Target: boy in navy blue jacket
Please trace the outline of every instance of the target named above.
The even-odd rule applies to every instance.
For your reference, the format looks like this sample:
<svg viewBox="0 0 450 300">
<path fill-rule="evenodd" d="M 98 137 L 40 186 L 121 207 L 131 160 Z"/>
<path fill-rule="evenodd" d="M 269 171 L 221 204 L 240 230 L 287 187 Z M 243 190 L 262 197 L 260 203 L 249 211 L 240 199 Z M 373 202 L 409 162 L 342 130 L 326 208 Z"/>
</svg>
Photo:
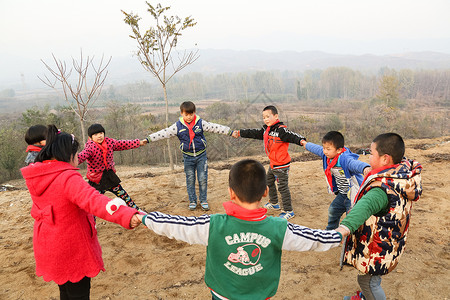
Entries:
<svg viewBox="0 0 450 300">
<path fill-rule="evenodd" d="M 181 116 L 178 121 L 169 127 L 149 135 L 146 139 L 147 143 L 176 136 L 180 139 L 180 149 L 183 153 L 184 169 L 186 176 L 186 184 L 189 201 L 189 210 L 195 210 L 198 206 L 195 188 L 195 173 L 197 172 L 199 187 L 199 194 L 201 208 L 204 210 L 209 210 L 209 205 L 207 201 L 207 178 L 208 174 L 206 150 L 207 144 L 203 131 L 225 134 L 230 136 L 233 132 L 229 127 L 204 121 L 196 113 L 196 108 L 194 102 L 188 101 L 181 103 L 180 108 Z"/>
<path fill-rule="evenodd" d="M 371 171 L 370 165 L 358 160 L 359 156 L 351 152 L 350 149 L 344 146 L 344 137 L 340 132 L 334 131 L 330 131 L 323 137 L 321 146 L 305 141 L 301 141 L 302 146 L 307 150 L 321 157 L 323 161 L 323 165 L 328 185 L 328 189 L 330 193 L 334 193 L 336 196 L 329 207 L 328 214 L 328 224 L 326 228 L 328 230 L 334 229 L 338 227 L 341 216 L 350 210 L 354 196 L 355 196 L 363 179 L 362 173 L 366 174 Z"/>
</svg>

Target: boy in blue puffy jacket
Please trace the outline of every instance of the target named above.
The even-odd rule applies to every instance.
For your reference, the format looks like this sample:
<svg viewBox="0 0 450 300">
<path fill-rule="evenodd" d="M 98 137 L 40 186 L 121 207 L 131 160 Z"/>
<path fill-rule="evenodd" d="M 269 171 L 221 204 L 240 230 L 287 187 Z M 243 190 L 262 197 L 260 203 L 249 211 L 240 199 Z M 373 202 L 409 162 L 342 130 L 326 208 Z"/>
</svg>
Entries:
<svg viewBox="0 0 450 300">
<path fill-rule="evenodd" d="M 323 137 L 321 146 L 303 140 L 301 143 L 307 150 L 321 157 L 323 161 L 323 167 L 328 185 L 328 191 L 337 195 L 330 205 L 328 211 L 328 221 L 327 230 L 331 230 L 337 228 L 341 217 L 344 213 L 349 211 L 351 207 L 353 199 L 356 194 L 363 179 L 362 173 L 366 173 L 370 172 L 370 165 L 364 162 L 358 160 L 359 156 L 351 152 L 350 149 L 344 146 L 344 137 L 340 132 L 334 131 L 330 131 Z"/>
</svg>

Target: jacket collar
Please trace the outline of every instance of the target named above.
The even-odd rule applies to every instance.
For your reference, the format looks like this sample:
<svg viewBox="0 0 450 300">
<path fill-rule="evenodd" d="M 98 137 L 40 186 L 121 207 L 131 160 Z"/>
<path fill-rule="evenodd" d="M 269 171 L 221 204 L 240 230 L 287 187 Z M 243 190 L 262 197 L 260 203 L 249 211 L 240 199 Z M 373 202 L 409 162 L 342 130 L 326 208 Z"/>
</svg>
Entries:
<svg viewBox="0 0 450 300">
<path fill-rule="evenodd" d="M 222 203 L 224 208 L 225 208 L 226 214 L 237 218 L 242 220 L 249 221 L 259 221 L 263 220 L 267 218 L 266 213 L 267 213 L 267 209 L 265 208 L 261 208 L 250 210 L 242 207 L 238 205 L 231 201 L 230 201 Z"/>
</svg>

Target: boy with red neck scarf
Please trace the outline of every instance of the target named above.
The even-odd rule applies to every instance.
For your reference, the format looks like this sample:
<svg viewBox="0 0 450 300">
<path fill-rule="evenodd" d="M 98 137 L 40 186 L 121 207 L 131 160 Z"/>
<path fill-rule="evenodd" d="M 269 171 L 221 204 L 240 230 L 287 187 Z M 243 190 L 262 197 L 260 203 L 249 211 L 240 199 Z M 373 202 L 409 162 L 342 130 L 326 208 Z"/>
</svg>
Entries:
<svg viewBox="0 0 450 300">
<path fill-rule="evenodd" d="M 133 139 L 135 140 L 116 140 L 105 136 L 105 130 L 101 124 L 92 124 L 88 129 L 88 134 L 89 138 L 83 150 L 78 155 L 78 162 L 80 164 L 87 160 L 87 173 L 88 183 L 96 189 L 102 194 L 109 191 L 125 201 L 129 207 L 131 207 L 143 212 L 132 200 L 131 198 L 123 188 L 120 183 L 121 181 L 116 174 L 114 158 L 113 155 L 114 151 L 120 151 L 137 148 L 146 144 L 146 140 Z"/>
<path fill-rule="evenodd" d="M 341 216 L 350 210 L 352 203 L 361 183 L 363 179 L 362 172 L 368 173 L 371 170 L 369 164 L 358 160 L 359 155 L 351 152 L 350 149 L 344 146 L 344 137 L 339 131 L 329 131 L 322 139 L 322 147 L 313 143 L 304 141 L 301 142 L 305 149 L 321 157 L 323 161 L 323 167 L 327 181 L 329 193 L 334 193 L 336 196 L 330 205 L 328 211 L 328 224 L 326 228 L 328 230 L 334 229 L 338 227 Z"/>
<path fill-rule="evenodd" d="M 381 276 L 389 273 L 395 269 L 405 248 L 411 217 L 411 213 L 413 202 L 417 201 L 422 193 L 421 171 L 422 167 L 417 161 L 404 158 L 405 144 L 401 136 L 395 133 L 385 133 L 376 137 L 371 144 L 369 161 L 372 169 L 365 177 L 356 198 L 356 203 L 337 229 L 345 236 L 351 234 L 347 239 L 343 258 L 344 262 L 355 267 L 359 272 L 357 279 L 362 292 L 358 292 L 356 296 L 348 296 L 343 299 L 386 300 L 386 295 L 381 286 Z"/>
<path fill-rule="evenodd" d="M 239 137 L 263 140 L 265 151 L 270 161 L 270 166 L 267 172 L 267 184 L 269 188 L 269 202 L 264 205 L 265 208 L 276 210 L 284 209 L 278 217 L 289 219 L 295 217 L 291 201 L 291 196 L 288 184 L 291 158 L 288 152 L 289 143 L 293 143 L 300 145 L 301 140 L 307 140 L 302 136 L 288 130 L 286 126 L 279 120 L 277 107 L 271 105 L 264 108 L 262 113 L 264 124 L 262 128 L 256 129 L 243 129 L 234 132 L 233 137 L 237 138 Z M 278 192 L 279 190 L 282 200 L 282 208 L 278 202 Z M 276 186 L 275 181 L 278 185 L 278 191 Z"/>
<path fill-rule="evenodd" d="M 195 188 L 195 178 L 196 172 L 198 178 L 200 206 L 205 211 L 209 210 L 209 205 L 207 201 L 207 186 L 208 170 L 206 150 L 207 144 L 204 134 L 205 131 L 210 132 L 230 135 L 234 132 L 229 128 L 230 127 L 208 122 L 200 118 L 196 113 L 196 108 L 194 103 L 190 101 L 185 101 L 180 106 L 180 110 L 181 116 L 178 121 L 169 127 L 149 135 L 146 139 L 146 142 L 154 142 L 159 140 L 177 136 L 180 142 L 180 149 L 183 153 L 184 169 L 186 176 L 186 186 L 189 199 L 189 209 L 194 210 L 198 207 L 198 203 Z"/>
<path fill-rule="evenodd" d="M 194 244 L 207 245 L 206 254 L 205 282 L 212 295 L 212 299 L 268 299 L 276 294 L 280 278 L 282 250 L 303 251 L 326 251 L 339 245 L 342 238 L 341 234 L 335 231 L 317 230 L 290 223 L 286 220 L 278 217 L 266 216 L 267 209 L 260 207 L 261 201 L 268 193 L 268 188 L 266 184 L 266 173 L 262 164 L 254 160 L 247 159 L 237 162 L 231 168 L 229 174 L 229 186 L 228 190 L 230 201 L 223 203 L 225 214 L 203 215 L 199 217 L 192 217 L 176 216 L 155 212 L 142 216 L 142 223 L 157 234 Z"/>
<path fill-rule="evenodd" d="M 41 125 L 40 124 L 36 125 L 30 126 L 25 135 L 25 140 L 28 145 L 26 151 L 28 153 L 25 162 L 28 165 L 35 162 L 37 156 L 41 150 L 46 144 L 47 126 Z"/>
</svg>

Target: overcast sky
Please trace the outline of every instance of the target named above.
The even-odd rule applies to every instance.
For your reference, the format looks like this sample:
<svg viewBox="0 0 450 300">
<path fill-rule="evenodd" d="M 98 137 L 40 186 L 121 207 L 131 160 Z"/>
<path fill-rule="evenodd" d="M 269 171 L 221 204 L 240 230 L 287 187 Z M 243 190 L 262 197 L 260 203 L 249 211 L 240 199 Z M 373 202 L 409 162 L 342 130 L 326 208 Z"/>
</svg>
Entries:
<svg viewBox="0 0 450 300">
<path fill-rule="evenodd" d="M 300 52 L 314 50 L 343 54 L 385 54 L 412 51 L 433 51 L 450 53 L 450 0 L 280 0 L 276 1 L 256 0 L 173 0 L 160 2 L 173 8 L 168 12 L 181 17 L 191 16 L 199 23 L 193 28 L 189 28 L 182 38 L 182 48 L 192 48 L 197 44 L 198 49 L 226 49 L 243 50 L 256 49 L 270 52 L 287 50 Z M 28 58 L 49 58 L 52 52 L 58 57 L 78 55 L 80 47 L 84 53 L 111 56 L 129 56 L 135 49 L 135 42 L 129 37 L 130 29 L 123 21 L 122 10 L 139 14 L 143 19 L 142 27 L 147 29 L 151 17 L 145 10 L 145 0 L 0 0 L 0 62 L 10 56 L 24 56 Z"/>
</svg>

